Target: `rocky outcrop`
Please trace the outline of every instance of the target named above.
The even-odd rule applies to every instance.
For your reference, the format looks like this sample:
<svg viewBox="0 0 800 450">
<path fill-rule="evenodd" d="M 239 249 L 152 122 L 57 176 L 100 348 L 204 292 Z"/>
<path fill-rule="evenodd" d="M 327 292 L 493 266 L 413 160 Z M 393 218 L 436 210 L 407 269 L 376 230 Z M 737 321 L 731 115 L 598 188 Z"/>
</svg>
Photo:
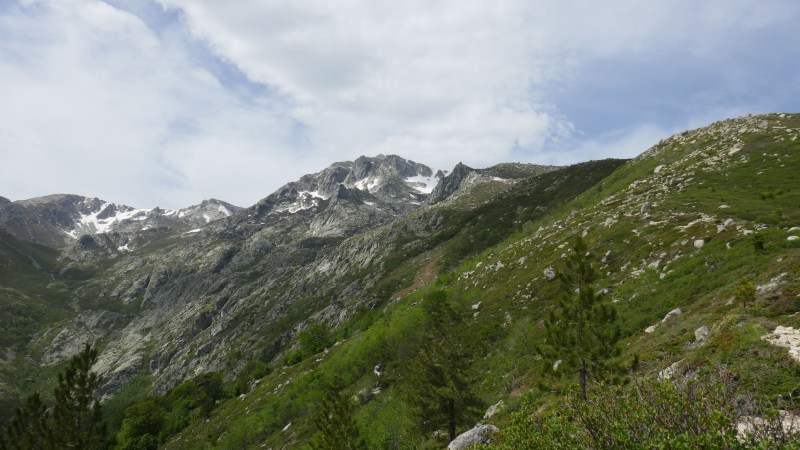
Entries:
<svg viewBox="0 0 800 450">
<path fill-rule="evenodd" d="M 791 327 L 777 326 L 773 332 L 763 336 L 760 338 L 772 344 L 787 348 L 791 359 L 797 362 L 800 362 L 800 330 Z"/>
<path fill-rule="evenodd" d="M 447 449 L 450 450 L 463 450 L 481 444 L 491 444 L 493 436 L 500 432 L 499 428 L 493 425 L 477 425 L 477 426 L 461 434 L 448 444 Z"/>
<path fill-rule="evenodd" d="M 470 174 L 476 172 L 476 171 L 460 162 L 454 167 L 451 173 L 440 180 L 432 192 L 429 199 L 429 204 L 434 204 L 443 201 L 458 190 Z"/>
<path fill-rule="evenodd" d="M 122 327 L 130 318 L 121 314 L 109 311 L 99 310 L 95 311 L 84 311 L 80 313 L 66 326 L 62 328 L 53 336 L 44 336 L 49 342 L 43 353 L 42 362 L 46 365 L 54 364 L 77 354 L 82 350 L 85 344 L 95 344 L 108 334 L 109 332 Z"/>
<path fill-rule="evenodd" d="M 667 313 L 661 322 L 662 324 L 682 314 L 683 312 L 680 308 L 676 308 L 671 311 Z"/>
</svg>

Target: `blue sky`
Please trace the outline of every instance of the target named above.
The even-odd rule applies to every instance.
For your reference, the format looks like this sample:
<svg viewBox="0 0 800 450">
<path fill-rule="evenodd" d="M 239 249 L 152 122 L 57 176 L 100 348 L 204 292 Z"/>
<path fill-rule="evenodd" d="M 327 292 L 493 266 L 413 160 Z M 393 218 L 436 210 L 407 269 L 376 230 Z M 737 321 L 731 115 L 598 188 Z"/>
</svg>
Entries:
<svg viewBox="0 0 800 450">
<path fill-rule="evenodd" d="M 5 168 L 0 195 L 15 200 L 54 193 L 76 193 L 141 207 L 181 208 L 213 196 L 246 207 L 287 182 L 341 160 L 390 152 L 445 170 L 460 161 L 477 168 L 508 160 L 559 165 L 597 158 L 634 156 L 674 132 L 749 113 L 800 111 L 800 46 L 796 38 L 800 3 L 789 0 L 673 0 L 668 2 L 548 0 L 445 1 L 275 0 L 224 2 L 209 0 L 0 0 L 0 152 Z"/>
</svg>

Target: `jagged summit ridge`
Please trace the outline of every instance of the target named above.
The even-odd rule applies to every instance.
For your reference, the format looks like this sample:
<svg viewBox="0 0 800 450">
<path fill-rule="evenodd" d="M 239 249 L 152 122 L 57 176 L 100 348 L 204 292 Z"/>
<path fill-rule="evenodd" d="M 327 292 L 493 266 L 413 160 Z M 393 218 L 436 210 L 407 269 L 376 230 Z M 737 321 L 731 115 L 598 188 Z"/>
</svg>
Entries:
<svg viewBox="0 0 800 450">
<path fill-rule="evenodd" d="M 484 169 L 475 169 L 459 162 L 449 174 L 441 174 L 440 181 L 432 191 L 428 200 L 430 204 L 438 203 L 452 196 L 463 187 L 471 184 L 494 180 L 510 180 L 521 179 L 539 175 L 558 169 L 558 166 L 552 166 L 517 163 L 503 163 Z"/>
<path fill-rule="evenodd" d="M 395 155 L 379 155 L 375 157 L 362 156 L 353 161 L 336 162 L 320 172 L 305 175 L 296 181 L 288 183 L 269 196 L 259 202 L 254 208 L 258 217 L 268 214 L 295 213 L 308 210 L 317 212 L 325 208 L 334 198 L 356 200 L 364 205 L 393 210 L 406 211 L 424 203 L 439 180 L 430 167 Z"/>
<path fill-rule="evenodd" d="M 68 194 L 55 194 L 12 202 L 10 201 L 0 202 L 0 225 L 19 238 L 59 248 L 70 244 L 82 236 L 106 233 L 133 233 L 156 229 L 164 228 L 174 231 L 185 231 L 231 215 L 242 209 L 226 202 L 214 199 L 206 200 L 197 205 L 178 210 L 165 210 L 158 207 L 152 208 L 137 208 L 100 199 Z"/>
</svg>

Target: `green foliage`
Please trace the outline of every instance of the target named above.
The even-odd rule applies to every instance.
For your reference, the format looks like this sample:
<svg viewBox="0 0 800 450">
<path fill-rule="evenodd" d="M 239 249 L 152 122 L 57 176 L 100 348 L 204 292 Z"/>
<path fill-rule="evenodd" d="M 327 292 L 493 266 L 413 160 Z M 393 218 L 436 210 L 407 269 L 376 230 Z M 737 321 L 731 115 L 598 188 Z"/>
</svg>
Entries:
<svg viewBox="0 0 800 450">
<path fill-rule="evenodd" d="M 746 278 L 741 278 L 738 285 L 735 288 L 734 293 L 736 301 L 741 304 L 743 308 L 745 308 L 754 302 L 756 297 L 756 290 L 753 284 Z"/>
<path fill-rule="evenodd" d="M 195 377 L 193 381 L 198 386 L 194 398 L 200 409 L 203 416 L 207 418 L 217 401 L 223 398 L 224 391 L 223 386 L 223 374 L 215 372 L 208 372 Z"/>
<path fill-rule="evenodd" d="M 479 414 L 482 403 L 474 392 L 474 381 L 468 372 L 471 362 L 471 349 L 462 341 L 457 329 L 463 323 L 463 319 L 450 302 L 445 291 L 437 290 L 429 294 L 423 306 L 429 316 L 427 338 L 427 344 L 421 347 L 416 357 L 412 360 L 408 395 L 411 402 L 419 411 L 423 427 L 430 431 L 445 427 L 451 440 L 456 437 L 457 427 L 472 423 Z"/>
<path fill-rule="evenodd" d="M 0 448 L 5 449 L 23 449 L 46 448 L 51 447 L 53 440 L 52 432 L 49 427 L 47 410 L 38 393 L 33 393 L 26 401 L 25 405 L 17 409 L 14 417 L 7 427 L 4 435 L 0 435 Z"/>
<path fill-rule="evenodd" d="M 54 391 L 55 400 L 52 408 L 48 410 L 37 393 L 32 394 L 27 400 L 24 406 L 18 409 L 14 418 L 7 427 L 1 441 L 4 448 L 41 448 L 48 449 L 65 448 L 100 449 L 104 446 L 105 432 L 100 403 L 94 394 L 100 382 L 100 377 L 90 369 L 97 359 L 97 350 L 86 344 L 83 351 L 71 358 L 66 369 L 58 374 L 58 383 Z"/>
<path fill-rule="evenodd" d="M 568 372 L 577 368 L 579 374 L 582 397 L 586 398 L 587 375 L 600 379 L 607 369 L 606 360 L 621 353 L 617 344 L 621 337 L 619 329 L 616 325 L 616 310 L 595 291 L 596 272 L 592 264 L 592 257 L 584 240 L 579 236 L 575 236 L 572 251 L 568 257 L 564 269 L 559 275 L 561 284 L 560 297 L 557 309 L 551 309 L 545 323 L 546 331 L 545 345 L 539 348 L 539 352 L 552 362 L 561 361 L 558 368 Z"/>
<path fill-rule="evenodd" d="M 166 411 L 155 399 L 147 399 L 126 409 L 122 426 L 117 437 L 117 444 L 116 448 L 124 450 L 151 450 L 156 449 L 160 440 L 164 428 Z"/>
<path fill-rule="evenodd" d="M 319 411 L 315 417 L 314 422 L 318 430 L 311 442 L 311 448 L 315 450 L 366 450 L 366 444 L 360 433 L 354 417 L 354 406 L 349 398 L 340 392 L 342 384 L 340 380 L 329 387 L 321 403 Z"/>
<path fill-rule="evenodd" d="M 798 448 L 800 440 L 784 432 L 779 417 L 774 409 L 762 408 L 737 392 L 737 387 L 730 373 L 722 371 L 719 375 L 706 379 L 689 379 L 661 381 L 653 379 L 636 379 L 628 387 L 602 386 L 593 391 L 588 401 L 582 401 L 577 395 L 542 413 L 530 396 L 525 399 L 521 408 L 512 414 L 510 424 L 501 431 L 499 442 L 490 448 L 509 449 L 525 449 L 548 448 L 561 449 L 582 448 L 605 449 L 634 448 L 668 448 L 672 449 L 719 448 L 733 449 L 756 448 Z M 737 423 L 749 423 L 749 430 L 743 435 L 738 434 Z M 761 420 L 751 420 L 756 415 Z"/>
<path fill-rule="evenodd" d="M 87 343 L 82 352 L 70 359 L 69 365 L 66 370 L 58 375 L 58 384 L 54 392 L 55 401 L 53 409 L 53 431 L 55 441 L 69 447 L 90 449 L 102 447 L 105 436 L 105 427 L 103 423 L 100 402 L 94 395 L 95 390 L 100 386 L 100 376 L 90 370 L 92 366 L 96 361 L 98 352 Z"/>
<path fill-rule="evenodd" d="M 227 393 L 229 397 L 236 397 L 249 391 L 249 385 L 250 381 L 261 379 L 272 371 L 271 367 L 267 364 L 258 360 L 249 360 L 243 367 L 238 376 L 227 388 Z"/>
<path fill-rule="evenodd" d="M 116 448 L 125 449 L 154 449 L 172 435 L 183 429 L 193 420 L 208 417 L 218 401 L 225 396 L 222 373 L 208 372 L 183 383 L 172 389 L 165 397 L 145 399 L 130 406 L 125 410 L 125 416 L 118 434 Z"/>
<path fill-rule="evenodd" d="M 754 232 L 751 236 L 753 247 L 756 252 L 760 252 L 765 250 L 765 235 L 761 232 Z"/>
<path fill-rule="evenodd" d="M 303 360 L 303 351 L 300 349 L 295 349 L 286 354 L 283 361 L 283 365 L 290 366 L 295 365 Z"/>
<path fill-rule="evenodd" d="M 299 339 L 302 352 L 306 355 L 313 355 L 318 353 L 331 345 L 330 329 L 325 325 L 321 323 L 314 323 L 309 326 L 299 334 Z"/>
</svg>

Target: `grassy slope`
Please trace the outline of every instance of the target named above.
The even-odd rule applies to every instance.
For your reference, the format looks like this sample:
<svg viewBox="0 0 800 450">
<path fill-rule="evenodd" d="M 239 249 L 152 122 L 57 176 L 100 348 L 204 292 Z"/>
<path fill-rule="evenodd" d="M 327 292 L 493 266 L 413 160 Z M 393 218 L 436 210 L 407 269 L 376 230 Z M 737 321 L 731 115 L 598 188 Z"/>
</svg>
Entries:
<svg viewBox="0 0 800 450">
<path fill-rule="evenodd" d="M 404 307 L 420 299 L 425 289 L 409 295 L 377 315 L 374 311 L 366 317 L 358 315 L 339 335 L 346 338 L 328 358 L 311 359 L 294 366 L 285 368 L 264 379 L 263 386 L 244 398 L 230 401 L 219 407 L 209 423 L 198 423 L 172 443 L 179 447 L 210 445 L 236 446 L 243 442 L 256 442 L 266 438 L 270 445 L 284 445 L 285 432 L 279 431 L 292 420 L 290 439 L 306 440 L 310 432 L 307 414 L 321 395 L 320 386 L 338 374 L 351 384 L 350 392 L 373 387 L 372 366 L 381 361 L 390 368 L 400 365 L 417 350 L 424 317 L 418 309 Z M 561 171 L 546 174 L 498 193 L 498 186 L 478 186 L 479 191 L 436 207 L 434 211 L 445 218 L 445 225 L 433 233 L 421 237 L 403 223 L 387 226 L 387 232 L 401 231 L 394 239 L 400 243 L 384 265 L 394 269 L 374 288 L 378 297 L 385 294 L 384 290 L 402 289 L 413 281 L 418 272 L 429 272 L 433 266 L 445 271 L 469 255 L 480 252 L 516 233 L 522 224 L 544 216 L 547 212 L 571 200 L 621 165 L 624 161 L 606 160 L 577 165 Z M 391 393 L 367 405 L 359 414 L 359 418 L 375 430 L 371 441 L 377 446 L 402 438 L 407 445 L 416 446 L 421 441 L 410 437 L 417 424 L 410 416 L 407 407 Z M 380 427 L 370 420 L 379 417 Z M 415 216 L 408 221 L 419 221 Z M 406 412 L 397 415 L 398 409 Z"/>
<path fill-rule="evenodd" d="M 49 324 L 63 319 L 70 314 L 64 307 L 70 280 L 61 275 L 57 259 L 58 252 L 47 247 L 17 240 L 0 229 L 0 306 L 2 310 L 0 317 L 0 407 L 0 423 L 4 423 L 10 417 L 19 398 L 25 393 L 40 386 L 37 366 L 27 358 L 29 340 Z"/>
<path fill-rule="evenodd" d="M 541 272 L 547 267 L 559 267 L 569 237 L 584 230 L 597 258 L 607 254 L 606 262 L 598 265 L 604 275 L 600 282 L 619 307 L 621 324 L 626 335 L 624 360 L 639 354 L 642 373 L 653 373 L 679 361 L 680 370 L 710 370 L 721 365 L 739 374 L 743 386 L 758 395 L 773 398 L 794 393 L 800 383 L 800 371 L 785 349 L 768 344 L 760 338 L 776 325 L 800 326 L 798 298 L 800 291 L 800 242 L 788 240 L 789 228 L 800 225 L 800 193 L 796 183 L 800 165 L 800 115 L 772 115 L 723 122 L 669 139 L 620 169 L 569 204 L 534 222 L 535 233 L 520 233 L 460 265 L 453 273 L 439 278 L 438 285 L 447 288 L 462 308 L 481 301 L 481 312 L 471 325 L 474 338 L 492 341 L 491 350 L 476 361 L 474 372 L 482 375 L 479 389 L 488 403 L 511 398 L 508 410 L 513 410 L 516 396 L 543 381 L 551 387 L 565 381 L 544 371 L 530 350 L 542 336 L 537 325 L 555 295 L 556 284 L 546 282 Z M 200 434 L 223 447 L 235 445 L 236 439 L 273 445 L 304 441 L 310 433 L 304 414 L 313 410 L 314 379 L 349 372 L 350 393 L 375 383 L 368 370 L 374 362 L 403 361 L 417 344 L 415 331 L 425 319 L 413 303 L 424 295 L 424 290 L 402 299 L 369 329 L 343 343 L 324 358 L 280 371 L 263 380 L 261 389 L 223 405 L 209 423 L 195 427 L 175 443 L 198 445 L 187 437 Z M 415 422 L 392 386 L 359 410 L 358 419 L 375 448 L 395 442 L 411 447 L 431 441 L 416 434 Z M 755 305 L 747 309 L 730 303 L 733 287 L 742 276 L 762 286 L 784 273 L 776 289 L 761 289 Z M 651 335 L 642 331 L 677 306 L 685 312 L 680 318 L 658 326 Z M 746 231 L 764 227 L 765 251 L 756 251 Z M 708 325 L 712 335 L 705 345 L 693 344 L 695 329 Z M 286 410 L 282 399 L 305 392 L 304 406 Z M 556 394 L 539 393 L 542 403 L 557 398 Z M 295 423 L 285 431 L 272 431 L 291 421 Z M 288 380 L 299 385 L 296 389 L 282 385 Z M 703 239 L 703 248 L 696 248 L 693 242 Z M 732 218 L 724 229 L 717 228 Z"/>
<path fill-rule="evenodd" d="M 620 169 L 574 201 L 534 221 L 531 234 L 522 231 L 465 262 L 437 280 L 464 310 L 481 301 L 480 315 L 471 320 L 472 339 L 490 342 L 488 353 L 480 355 L 472 370 L 482 379 L 477 388 L 488 404 L 511 398 L 506 412 L 513 410 L 519 394 L 531 390 L 544 403 L 557 400 L 557 391 L 545 392 L 536 387 L 541 383 L 552 389 L 567 381 L 548 370 L 533 355 L 532 348 L 541 338 L 540 319 L 555 297 L 556 283 L 547 283 L 541 272 L 547 267 L 559 268 L 570 236 L 584 231 L 598 259 L 605 254 L 600 283 L 618 306 L 625 336 L 623 361 L 637 354 L 642 358 L 641 373 L 653 373 L 679 360 L 683 370 L 709 370 L 722 365 L 740 375 L 743 385 L 756 395 L 771 397 L 793 393 L 800 382 L 800 371 L 785 349 L 768 344 L 759 338 L 776 325 L 800 326 L 798 298 L 800 291 L 800 242 L 787 240 L 790 227 L 800 225 L 800 192 L 796 183 L 800 167 L 800 115 L 770 115 L 724 122 L 670 138 Z M 303 443 L 310 435 L 308 419 L 320 394 L 319 384 L 337 373 L 344 374 L 350 394 L 376 383 L 370 367 L 381 361 L 391 371 L 402 372 L 402 362 L 414 351 L 425 317 L 414 304 L 425 296 L 423 289 L 397 302 L 375 323 L 331 350 L 328 355 L 280 370 L 261 381 L 261 386 L 246 397 L 225 402 L 207 423 L 197 423 L 172 443 L 172 447 L 220 446 L 224 448 L 262 441 L 268 446 Z M 417 431 L 416 423 L 398 391 L 402 383 L 386 387 L 378 397 L 360 408 L 356 417 L 374 448 L 442 445 Z M 760 290 L 756 306 L 746 309 L 729 303 L 735 283 L 745 275 L 761 286 L 784 273 L 777 288 Z M 661 324 L 651 335 L 642 331 L 677 306 L 685 312 L 680 319 Z M 757 252 L 745 231 L 765 226 L 766 250 Z M 692 344 L 695 329 L 704 325 L 711 329 L 711 338 L 704 346 Z M 703 248 L 695 248 L 694 241 L 703 240 Z M 718 230 L 729 218 L 734 222 Z M 496 421 L 503 426 L 503 413 Z M 759 127 L 766 118 L 767 128 Z"/>
</svg>

